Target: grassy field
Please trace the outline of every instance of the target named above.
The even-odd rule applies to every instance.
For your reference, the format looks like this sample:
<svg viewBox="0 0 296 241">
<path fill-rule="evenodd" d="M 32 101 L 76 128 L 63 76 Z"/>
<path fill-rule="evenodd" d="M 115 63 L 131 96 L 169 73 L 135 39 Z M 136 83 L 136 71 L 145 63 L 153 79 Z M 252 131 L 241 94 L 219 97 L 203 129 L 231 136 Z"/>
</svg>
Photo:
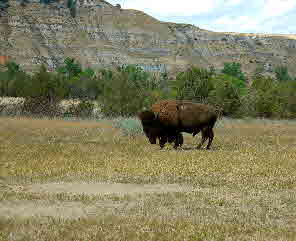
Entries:
<svg viewBox="0 0 296 241">
<path fill-rule="evenodd" d="M 130 128 L 129 121 L 137 124 L 136 120 L 124 120 L 111 121 L 105 120 L 98 121 L 42 120 L 1 117 L 0 122 L 0 240 L 48 240 L 52 241 L 75 240 L 91 241 L 96 240 L 227 240 L 296 240 L 296 121 L 244 120 L 219 120 L 215 128 L 215 136 L 211 150 L 194 150 L 200 136 L 194 138 L 185 134 L 185 143 L 182 149 L 176 150 L 168 144 L 163 151 L 156 145 L 150 145 L 137 126 Z"/>
</svg>

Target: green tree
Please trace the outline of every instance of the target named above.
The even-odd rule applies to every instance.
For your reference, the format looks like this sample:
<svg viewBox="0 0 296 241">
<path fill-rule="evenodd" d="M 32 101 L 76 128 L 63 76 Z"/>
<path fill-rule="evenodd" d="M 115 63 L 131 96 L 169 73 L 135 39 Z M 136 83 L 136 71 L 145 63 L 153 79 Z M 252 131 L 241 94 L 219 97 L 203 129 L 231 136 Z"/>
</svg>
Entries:
<svg viewBox="0 0 296 241">
<path fill-rule="evenodd" d="M 176 98 L 182 100 L 182 99 L 191 100 L 196 100 L 202 102 L 207 98 L 210 92 L 213 88 L 212 78 L 213 76 L 213 72 L 206 69 L 201 68 L 191 67 L 185 71 L 178 74 L 177 74 L 176 78 L 176 82 L 174 88 L 176 91 Z"/>
<path fill-rule="evenodd" d="M 277 84 L 278 91 L 277 96 L 276 98 L 279 99 L 279 110 L 278 117 L 283 118 L 296 118 L 296 81 L 284 81 L 286 82 L 281 82 Z"/>
<path fill-rule="evenodd" d="M 81 98 L 96 99 L 101 91 L 101 89 L 99 85 L 99 79 L 95 76 L 95 72 L 92 69 L 88 68 L 76 75 L 71 78 L 68 79 L 69 95 L 66 97 L 73 98 Z"/>
<path fill-rule="evenodd" d="M 102 85 L 103 89 L 102 93 L 98 98 L 99 102 L 103 104 L 102 110 L 105 115 L 110 116 L 131 116 L 139 111 L 144 108 L 149 108 L 155 99 L 153 92 L 154 91 L 159 89 L 159 84 L 156 79 L 152 78 L 150 74 L 144 71 L 140 68 L 130 65 L 126 66 L 120 67 L 113 71 L 109 70 L 102 70 L 100 73 L 100 78 L 99 80 Z"/>
<path fill-rule="evenodd" d="M 46 67 L 43 64 L 39 69 L 39 71 L 35 73 L 23 87 L 22 93 L 26 100 L 25 101 L 24 108 L 25 112 L 29 114 L 40 115 L 53 116 L 57 115 L 58 108 L 57 103 L 66 95 L 67 91 L 67 87 L 65 83 L 62 75 L 48 72 Z"/>
<path fill-rule="evenodd" d="M 254 108 L 257 116 L 268 118 L 275 117 L 277 116 L 277 113 L 279 113 L 281 108 L 280 104 L 280 100 L 279 96 L 280 92 L 278 87 L 278 83 L 273 79 L 274 78 L 261 76 L 256 79 L 253 80 L 251 88 L 254 92 L 255 93 L 254 98 Z"/>
<path fill-rule="evenodd" d="M 24 89 L 26 85 L 30 80 L 30 75 L 23 71 L 20 71 L 16 73 L 14 78 L 10 85 L 9 90 L 9 91 L 8 95 L 14 97 L 23 97 L 24 95 Z"/>
<path fill-rule="evenodd" d="M 214 88 L 210 91 L 208 101 L 213 105 L 223 110 L 224 115 L 229 116 L 235 116 L 237 113 L 240 107 L 241 103 L 241 96 L 242 92 L 240 88 L 236 85 L 237 79 L 233 77 L 223 74 L 218 74 L 220 75 L 216 75 L 213 81 L 214 85 Z"/>
<path fill-rule="evenodd" d="M 78 76 L 82 71 L 82 68 L 80 63 L 74 60 L 76 59 L 67 57 L 64 61 L 64 64 L 61 66 L 57 68 L 57 72 L 66 75 L 66 77 L 71 78 L 74 76 Z"/>
<path fill-rule="evenodd" d="M 222 73 L 232 76 L 240 80 L 241 80 L 241 85 L 244 85 L 246 79 L 243 72 L 241 70 L 241 64 L 236 62 L 226 62 L 228 63 L 224 63 L 224 68 L 222 69 Z"/>
<path fill-rule="evenodd" d="M 20 77 L 20 73 L 22 72 L 20 67 L 19 64 L 16 63 L 12 61 L 7 63 L 6 62 L 5 66 L 7 70 L 3 72 L 1 72 L 0 77 L 0 94 L 3 96 L 13 96 L 15 91 L 14 89 L 13 91 L 14 82 L 17 81 L 18 77 Z"/>
<path fill-rule="evenodd" d="M 292 79 L 288 72 L 287 66 L 286 66 L 280 65 L 282 66 L 277 66 L 274 71 L 276 76 L 276 79 L 279 81 L 288 81 L 292 80 Z"/>
</svg>

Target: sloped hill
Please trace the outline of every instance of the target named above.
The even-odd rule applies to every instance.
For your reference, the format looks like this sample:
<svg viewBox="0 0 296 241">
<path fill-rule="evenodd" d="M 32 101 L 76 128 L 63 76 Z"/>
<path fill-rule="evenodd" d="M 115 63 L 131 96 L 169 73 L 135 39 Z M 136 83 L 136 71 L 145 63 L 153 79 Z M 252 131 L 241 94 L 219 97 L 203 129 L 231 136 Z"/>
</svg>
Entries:
<svg viewBox="0 0 296 241">
<path fill-rule="evenodd" d="M 73 57 L 80 61 L 84 66 L 99 67 L 107 67 L 124 64 L 137 64 L 147 70 L 152 71 L 168 71 L 172 73 L 185 68 L 191 64 L 206 67 L 213 65 L 218 69 L 222 67 L 224 62 L 231 61 L 241 62 L 244 72 L 251 72 L 259 65 L 263 66 L 266 72 L 270 71 L 279 64 L 285 64 L 292 75 L 296 75 L 295 65 L 296 61 L 296 35 L 269 35 L 210 32 L 188 24 L 178 24 L 160 21 L 140 11 L 125 9 L 112 5 L 105 1 L 101 0 L 78 1 L 76 8 L 76 18 L 71 17 L 70 12 L 65 3 L 61 1 L 48 4 L 42 4 L 37 0 L 30 0 L 25 6 L 21 6 L 19 1 L 10 0 L 10 7 L 0 14 L 0 55 L 7 56 L 17 61 L 27 70 L 34 70 L 36 64 L 45 63 L 53 69 L 67 57 Z"/>
</svg>

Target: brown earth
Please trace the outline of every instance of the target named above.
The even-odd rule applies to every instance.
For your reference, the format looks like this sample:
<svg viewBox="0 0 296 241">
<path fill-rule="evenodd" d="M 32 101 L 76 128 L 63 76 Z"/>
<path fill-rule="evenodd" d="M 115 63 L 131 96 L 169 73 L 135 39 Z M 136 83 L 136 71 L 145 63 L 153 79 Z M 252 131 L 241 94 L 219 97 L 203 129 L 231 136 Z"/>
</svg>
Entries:
<svg viewBox="0 0 296 241">
<path fill-rule="evenodd" d="M 43 217 L 51 217 L 69 219 L 76 219 L 100 214 L 104 215 L 113 214 L 118 210 L 125 212 L 139 205 L 136 201 L 121 201 L 105 200 L 102 196 L 115 195 L 118 197 L 127 195 L 132 196 L 136 199 L 137 195 L 146 194 L 159 194 L 179 192 L 191 192 L 199 190 L 189 185 L 171 184 L 142 184 L 102 183 L 72 182 L 73 183 L 65 183 L 62 182 L 58 183 L 37 184 L 22 186 L 18 185 L 12 186 L 1 184 L 1 191 L 5 191 L 15 192 L 19 195 L 34 194 L 35 196 L 50 195 L 63 194 L 63 197 L 79 195 L 84 195 L 93 198 L 96 196 L 103 200 L 98 200 L 90 204 L 79 201 L 41 200 L 6 200 L 0 201 L 0 217 L 11 218 L 17 217 L 20 218 L 26 218 L 34 216 Z"/>
</svg>

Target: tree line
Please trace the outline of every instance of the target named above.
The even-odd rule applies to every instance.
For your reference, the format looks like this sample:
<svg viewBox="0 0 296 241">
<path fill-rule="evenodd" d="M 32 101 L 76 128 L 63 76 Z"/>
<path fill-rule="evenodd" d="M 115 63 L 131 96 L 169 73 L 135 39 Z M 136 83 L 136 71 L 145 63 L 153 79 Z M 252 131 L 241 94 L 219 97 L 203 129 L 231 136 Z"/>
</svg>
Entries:
<svg viewBox="0 0 296 241">
<path fill-rule="evenodd" d="M 25 108 L 28 113 L 35 114 L 40 113 L 51 116 L 57 115 L 57 104 L 63 99 L 80 99 L 81 103 L 78 107 L 86 113 L 91 113 L 94 101 L 100 104 L 103 115 L 108 116 L 134 116 L 138 111 L 149 108 L 156 101 L 162 99 L 183 99 L 212 104 L 223 111 L 223 115 L 236 118 L 244 117 L 285 118 L 296 118 L 296 79 L 290 75 L 286 66 L 279 66 L 274 69 L 274 77 L 264 75 L 262 68 L 257 68 L 252 75 L 251 80 L 248 81 L 241 69 L 240 63 L 233 62 L 225 63 L 222 71 L 217 71 L 213 67 L 207 68 L 190 67 L 184 71 L 178 73 L 174 79 L 169 79 L 167 73 L 158 74 L 147 72 L 133 65 L 128 65 L 110 69 L 100 69 L 96 71 L 90 68 L 83 69 L 78 61 L 72 58 L 66 58 L 63 64 L 53 72 L 49 72 L 45 66 L 41 65 L 36 73 L 28 73 L 22 70 L 19 65 L 14 62 L 7 63 L 5 71 L 0 72 L 0 96 L 25 97 Z"/>
</svg>

